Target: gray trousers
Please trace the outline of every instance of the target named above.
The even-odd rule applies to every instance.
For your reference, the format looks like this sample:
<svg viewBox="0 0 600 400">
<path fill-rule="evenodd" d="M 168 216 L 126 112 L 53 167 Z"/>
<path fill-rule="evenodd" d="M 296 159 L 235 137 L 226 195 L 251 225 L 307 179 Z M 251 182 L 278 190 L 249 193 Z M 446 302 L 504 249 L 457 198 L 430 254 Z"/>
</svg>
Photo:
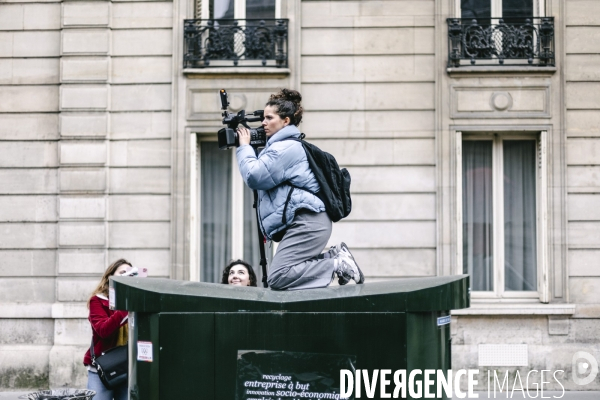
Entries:
<svg viewBox="0 0 600 400">
<path fill-rule="evenodd" d="M 332 230 L 332 223 L 326 212 L 316 213 L 303 209 L 297 212 L 292 224 L 288 229 L 278 247 L 269 269 L 268 282 L 270 288 L 276 290 L 295 290 L 327 287 L 331 283 L 334 270 L 334 259 L 319 257 L 330 238 Z"/>
</svg>

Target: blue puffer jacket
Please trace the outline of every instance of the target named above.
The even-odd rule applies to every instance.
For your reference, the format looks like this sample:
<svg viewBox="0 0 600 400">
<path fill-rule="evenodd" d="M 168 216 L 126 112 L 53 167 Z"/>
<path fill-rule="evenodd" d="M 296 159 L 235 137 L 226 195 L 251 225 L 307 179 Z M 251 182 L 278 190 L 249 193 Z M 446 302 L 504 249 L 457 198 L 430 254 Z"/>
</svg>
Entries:
<svg viewBox="0 0 600 400">
<path fill-rule="evenodd" d="M 268 141 L 265 147 L 257 158 L 253 148 L 249 145 L 239 146 L 236 153 L 240 171 L 245 182 L 250 188 L 258 190 L 259 200 L 259 218 L 261 222 L 261 228 L 266 237 L 271 240 L 274 234 L 285 229 L 292 223 L 295 213 L 299 209 L 305 208 L 314 212 L 325 212 L 325 207 L 322 201 L 312 193 L 318 192 L 320 188 L 309 166 L 305 152 L 301 143 L 294 140 L 285 140 L 289 138 L 300 138 L 300 132 L 295 125 L 288 125 L 274 134 Z"/>
</svg>

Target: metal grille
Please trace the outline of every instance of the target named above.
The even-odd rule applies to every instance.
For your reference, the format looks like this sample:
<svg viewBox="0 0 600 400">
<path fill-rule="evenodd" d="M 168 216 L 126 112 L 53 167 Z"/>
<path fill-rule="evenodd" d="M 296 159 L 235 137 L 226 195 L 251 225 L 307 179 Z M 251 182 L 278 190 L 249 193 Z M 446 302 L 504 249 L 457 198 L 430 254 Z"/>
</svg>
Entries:
<svg viewBox="0 0 600 400">
<path fill-rule="evenodd" d="M 554 43 L 554 17 L 534 18 L 524 18 L 505 20 L 489 19 L 484 20 L 448 18 L 449 52 L 448 67 L 458 67 L 465 64 L 478 65 L 524 65 L 553 66 L 555 62 Z"/>
<path fill-rule="evenodd" d="M 287 53 L 288 19 L 259 20 L 247 19 L 225 20 L 205 20 L 195 19 L 184 21 L 184 40 L 185 44 L 184 61 L 184 68 L 230 67 L 243 66 L 253 67 L 270 66 L 284 68 L 288 66 Z"/>
</svg>

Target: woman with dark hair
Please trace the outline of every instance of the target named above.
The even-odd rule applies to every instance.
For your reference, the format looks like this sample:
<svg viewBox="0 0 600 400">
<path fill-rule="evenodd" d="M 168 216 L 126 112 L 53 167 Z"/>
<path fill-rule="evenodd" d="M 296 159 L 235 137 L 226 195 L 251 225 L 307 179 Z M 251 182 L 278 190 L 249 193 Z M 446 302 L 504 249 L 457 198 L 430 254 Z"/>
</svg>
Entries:
<svg viewBox="0 0 600 400">
<path fill-rule="evenodd" d="M 223 271 L 221 284 L 225 284 L 241 286 L 250 286 L 257 287 L 257 278 L 255 272 L 250 264 L 240 259 L 230 262 Z"/>
<path fill-rule="evenodd" d="M 128 334 L 128 327 L 127 323 L 128 311 L 110 310 L 108 297 L 109 281 L 110 276 L 128 276 L 137 274 L 137 270 L 126 259 L 119 259 L 110 265 L 103 274 L 100 282 L 92 293 L 87 303 L 89 311 L 89 319 L 92 329 L 92 335 L 95 355 L 100 355 L 111 348 L 127 344 Z M 128 386 L 126 382 L 117 388 L 110 390 L 105 387 L 100 379 L 88 348 L 83 361 L 88 370 L 88 379 L 87 388 L 96 391 L 95 400 L 126 400 L 128 396 L 127 392 Z"/>
<path fill-rule="evenodd" d="M 297 127 L 302 119 L 301 93 L 295 90 L 283 89 L 277 93 L 271 95 L 265 107 L 262 125 L 266 132 L 267 144 L 258 157 L 250 145 L 250 133 L 243 125 L 238 128 L 239 146 L 236 153 L 241 174 L 246 184 L 252 189 L 258 190 L 259 197 L 258 210 L 260 226 L 266 238 L 280 243 L 271 264 L 268 276 L 268 285 L 276 290 L 328 287 L 336 275 L 341 285 L 353 280 L 357 283 L 364 283 L 364 276 L 346 245 L 342 243 L 321 254 L 331 236 L 332 222 L 326 212 L 323 202 L 315 194 L 321 189 L 309 165 L 303 146 L 299 141 L 301 134 Z"/>
</svg>

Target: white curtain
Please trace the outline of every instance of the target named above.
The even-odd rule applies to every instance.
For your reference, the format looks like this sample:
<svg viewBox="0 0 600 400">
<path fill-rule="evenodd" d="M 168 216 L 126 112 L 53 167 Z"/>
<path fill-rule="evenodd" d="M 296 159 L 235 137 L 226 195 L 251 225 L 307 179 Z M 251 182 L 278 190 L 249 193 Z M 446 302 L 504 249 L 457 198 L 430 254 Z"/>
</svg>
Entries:
<svg viewBox="0 0 600 400">
<path fill-rule="evenodd" d="M 472 290 L 481 291 L 494 291 L 493 282 L 493 213 L 492 206 L 493 184 L 492 161 L 492 148 L 493 142 L 489 140 L 485 141 L 465 140 L 463 144 L 462 175 L 463 185 L 462 189 L 463 211 L 463 273 L 470 275 Z"/>
<path fill-rule="evenodd" d="M 220 282 L 222 271 L 229 261 L 231 253 L 231 160 L 232 152 L 219 150 L 216 142 L 202 142 L 201 147 L 201 262 L 200 269 L 202 282 Z"/>
<path fill-rule="evenodd" d="M 532 140 L 504 140 L 503 145 L 504 183 L 504 236 L 505 290 L 532 291 L 537 290 L 536 255 L 536 156 L 536 142 Z"/>
</svg>

